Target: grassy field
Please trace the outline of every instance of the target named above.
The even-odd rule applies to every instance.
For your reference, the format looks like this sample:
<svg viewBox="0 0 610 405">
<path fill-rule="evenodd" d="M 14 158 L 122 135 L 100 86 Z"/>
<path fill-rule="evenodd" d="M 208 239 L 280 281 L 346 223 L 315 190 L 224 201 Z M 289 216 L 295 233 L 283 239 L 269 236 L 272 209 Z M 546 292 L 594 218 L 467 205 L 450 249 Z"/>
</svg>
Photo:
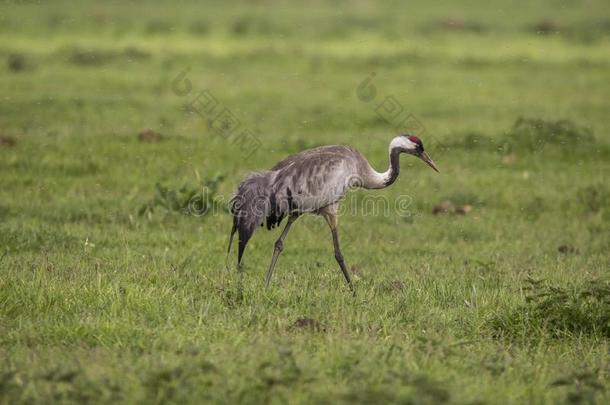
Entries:
<svg viewBox="0 0 610 405">
<path fill-rule="evenodd" d="M 606 403 L 610 402 L 610 23 L 605 1 L 544 1 L 516 4 L 506 1 L 415 2 L 319 1 L 307 2 L 137 2 L 1 2 L 0 10 L 0 403 L 204 403 L 513 403 Z M 248 170 L 267 168 L 290 153 L 315 145 L 345 143 L 359 148 L 379 170 L 387 167 L 387 143 L 402 128 L 401 119 L 382 113 L 389 99 L 399 104 L 410 130 L 416 130 L 442 172 L 438 175 L 414 158 L 403 157 L 400 179 L 388 190 L 351 193 L 340 221 L 343 252 L 356 277 L 356 298 L 349 293 L 334 259 L 330 234 L 321 217 L 300 218 L 288 237 L 270 290 L 261 288 L 277 232 L 257 231 L 247 249 L 243 270 L 225 269 L 225 251 L 231 220 L 225 205 L 240 180 Z M 432 212 L 443 201 L 472 208 L 465 214 Z M 390 208 L 375 215 L 362 208 L 376 196 Z M 202 111 L 203 100 L 215 100 L 215 111 Z"/>
</svg>

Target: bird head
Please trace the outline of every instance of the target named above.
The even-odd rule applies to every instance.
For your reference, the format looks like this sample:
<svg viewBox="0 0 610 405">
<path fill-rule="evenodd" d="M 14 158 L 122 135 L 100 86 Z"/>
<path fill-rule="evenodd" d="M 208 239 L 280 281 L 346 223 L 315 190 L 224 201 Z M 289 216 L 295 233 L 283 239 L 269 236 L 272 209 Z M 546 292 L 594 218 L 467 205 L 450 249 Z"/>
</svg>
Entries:
<svg viewBox="0 0 610 405">
<path fill-rule="evenodd" d="M 409 134 L 405 134 L 397 137 L 393 140 L 390 146 L 390 150 L 397 150 L 401 153 L 407 153 L 416 156 L 422 160 L 433 169 L 438 172 L 439 171 L 436 165 L 429 155 L 424 151 L 424 147 L 422 142 L 417 136 Z"/>
</svg>

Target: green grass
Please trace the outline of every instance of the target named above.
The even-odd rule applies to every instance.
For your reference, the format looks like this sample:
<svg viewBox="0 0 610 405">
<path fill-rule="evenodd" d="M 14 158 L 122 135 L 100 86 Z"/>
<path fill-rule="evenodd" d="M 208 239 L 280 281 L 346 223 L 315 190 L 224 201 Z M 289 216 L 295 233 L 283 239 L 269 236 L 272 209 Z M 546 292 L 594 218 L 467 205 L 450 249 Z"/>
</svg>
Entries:
<svg viewBox="0 0 610 405">
<path fill-rule="evenodd" d="M 560 3 L 550 0 L 529 4 L 475 1 L 407 4 L 352 1 L 212 3 L 170 3 L 5 2 L 0 5 L 0 389 L 0 403 L 146 402 L 437 403 L 607 403 L 610 399 L 610 134 L 610 28 L 603 1 Z M 357 297 L 350 296 L 334 259 L 330 234 L 322 218 L 300 218 L 287 239 L 270 290 L 263 290 L 263 279 L 278 232 L 258 231 L 248 247 L 243 270 L 225 269 L 224 255 L 231 222 L 225 205 L 242 176 L 249 170 L 268 168 L 289 153 L 320 144 L 348 143 L 360 149 L 379 170 L 387 166 L 387 144 L 396 131 L 396 122 L 379 117 L 375 106 L 391 95 L 422 125 L 421 138 L 442 172 L 438 175 L 413 158 L 403 157 L 400 179 L 388 190 L 350 194 L 339 225 L 345 258 L 356 270 Z M 191 101 L 205 89 L 257 136 L 258 148 L 242 148 L 234 136 L 220 137 L 210 117 L 197 115 Z M 374 197 L 406 202 L 399 214 L 392 208 L 387 215 L 363 215 L 363 207 Z M 432 214 L 433 206 L 444 200 L 473 206 L 468 215 Z M 375 100 L 361 101 L 358 88 L 374 71 Z M 137 134 L 149 128 L 161 134 L 160 142 L 140 142 Z M 186 96 L 175 93 L 184 85 L 180 73 L 185 71 L 192 89 Z M 192 208 L 208 208 L 203 215 L 188 215 Z"/>
</svg>

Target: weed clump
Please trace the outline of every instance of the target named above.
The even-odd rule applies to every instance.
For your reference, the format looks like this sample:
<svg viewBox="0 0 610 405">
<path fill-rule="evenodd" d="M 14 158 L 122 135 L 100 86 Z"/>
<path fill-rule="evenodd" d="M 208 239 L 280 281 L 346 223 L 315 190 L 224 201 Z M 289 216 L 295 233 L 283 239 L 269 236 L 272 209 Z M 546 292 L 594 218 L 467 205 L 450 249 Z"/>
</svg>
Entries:
<svg viewBox="0 0 610 405">
<path fill-rule="evenodd" d="M 602 40 L 610 35 L 610 20 L 589 20 L 567 24 L 551 19 L 545 18 L 527 27 L 527 31 L 533 34 L 541 36 L 561 35 L 565 39 L 583 43 L 591 43 Z"/>
<path fill-rule="evenodd" d="M 501 337 L 518 338 L 544 334 L 555 338 L 559 338 L 571 335 L 586 335 L 610 338 L 610 280 L 593 280 L 579 286 L 567 287 L 552 286 L 543 280 L 528 279 L 523 289 L 526 293 L 526 302 L 510 313 L 495 316 L 490 322 L 495 335 Z"/>
<path fill-rule="evenodd" d="M 218 368 L 212 363 L 198 356 L 195 360 L 175 365 L 164 365 L 146 372 L 142 377 L 145 397 L 145 402 L 171 403 L 183 403 L 188 402 L 189 396 L 199 387 L 207 387 L 218 384 L 222 375 Z M 207 390 L 202 392 L 203 396 L 199 399 L 203 402 L 213 402 Z"/>
<path fill-rule="evenodd" d="M 589 146 L 594 143 L 595 139 L 591 129 L 586 127 L 580 126 L 569 120 L 563 120 L 551 121 L 538 118 L 528 118 L 520 117 L 514 124 L 512 128 L 505 136 L 502 143 L 502 150 L 510 152 L 516 150 L 531 152 L 539 152 L 547 146 L 554 146 L 574 148 L 584 145 Z"/>
<path fill-rule="evenodd" d="M 222 209 L 223 205 L 221 196 L 218 193 L 218 188 L 224 178 L 223 175 L 218 174 L 204 181 L 198 186 L 192 186 L 184 185 L 178 188 L 172 188 L 159 183 L 155 184 L 156 192 L 155 196 L 139 208 L 138 213 L 141 216 L 146 215 L 151 217 L 154 212 L 161 211 L 167 214 L 172 213 L 182 213 L 186 215 L 197 216 L 203 216 L 212 211 Z"/>
<path fill-rule="evenodd" d="M 148 59 L 151 55 L 147 52 L 135 47 L 128 47 L 124 49 L 105 49 L 85 48 L 75 47 L 64 51 L 66 55 L 68 62 L 75 65 L 91 67 L 107 65 L 107 64 L 122 60 L 125 61 L 131 61 Z"/>
<path fill-rule="evenodd" d="M 7 67 L 10 71 L 14 72 L 18 72 L 26 70 L 32 67 L 31 66 L 27 59 L 25 55 L 18 53 L 12 53 L 7 56 Z"/>
<path fill-rule="evenodd" d="M 585 43 L 591 43 L 599 41 L 610 36 L 610 20 L 604 20 L 580 22 L 563 30 L 562 33 L 566 38 L 575 41 Z"/>
<path fill-rule="evenodd" d="M 392 378 L 377 384 L 353 384 L 344 399 L 349 402 L 360 403 L 392 403 L 415 404 L 443 404 L 452 402 L 451 394 L 447 389 L 443 383 L 432 379 L 424 375 L 411 375 L 404 372 L 397 372 Z"/>
<path fill-rule="evenodd" d="M 600 375 L 602 370 L 598 369 L 593 370 L 586 370 L 574 371 L 556 379 L 551 383 L 551 387 L 556 388 L 562 387 L 566 389 L 566 403 L 572 404 L 591 403 L 595 403 L 597 395 L 603 392 L 605 387 L 600 382 Z"/>
<path fill-rule="evenodd" d="M 610 204 L 610 194 L 604 185 L 600 184 L 594 186 L 590 186 L 580 189 L 577 194 L 577 199 L 579 204 L 586 213 L 597 213 L 608 207 Z"/>
<path fill-rule="evenodd" d="M 544 199 L 538 196 L 533 196 L 519 208 L 523 216 L 529 220 L 534 221 L 540 218 L 549 208 L 546 203 Z"/>
<path fill-rule="evenodd" d="M 469 132 L 452 137 L 455 141 L 442 144 L 446 148 L 461 148 L 471 150 L 475 149 L 495 151 L 505 155 L 511 155 L 516 152 L 526 153 L 531 152 L 540 152 L 547 147 L 552 147 L 572 150 L 590 146 L 595 143 L 595 138 L 591 129 L 577 124 L 570 120 L 564 119 L 555 121 L 538 118 L 531 118 L 519 117 L 510 129 L 503 134 L 493 138 L 485 134 L 477 132 Z"/>
</svg>

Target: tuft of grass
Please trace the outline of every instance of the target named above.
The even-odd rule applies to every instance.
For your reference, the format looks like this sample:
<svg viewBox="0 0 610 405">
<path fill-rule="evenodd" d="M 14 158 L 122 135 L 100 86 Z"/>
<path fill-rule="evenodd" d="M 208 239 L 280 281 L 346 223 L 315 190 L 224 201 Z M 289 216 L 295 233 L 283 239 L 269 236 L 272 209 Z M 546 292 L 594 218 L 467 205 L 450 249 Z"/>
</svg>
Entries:
<svg viewBox="0 0 610 405">
<path fill-rule="evenodd" d="M 603 381 L 603 375 L 605 371 L 599 368 L 592 370 L 577 370 L 566 373 L 552 381 L 550 385 L 553 388 L 563 388 L 565 391 L 565 399 L 567 404 L 594 404 L 599 396 L 605 390 L 605 386 L 599 380 Z"/>
<path fill-rule="evenodd" d="M 536 336 L 545 335 L 555 338 L 562 338 L 568 336 L 588 336 L 604 338 L 610 338 L 610 281 L 599 279 L 592 280 L 577 286 L 558 286 L 552 285 L 543 280 L 537 280 L 529 278 L 522 289 L 526 294 L 525 303 L 509 313 L 498 315 L 492 318 L 491 324 L 497 335 L 504 337 L 531 339 Z"/>
<path fill-rule="evenodd" d="M 186 215 L 201 216 L 211 212 L 226 209 L 223 203 L 222 198 L 218 193 L 218 188 L 225 177 L 221 174 L 217 174 L 200 183 L 199 186 L 185 185 L 175 188 L 158 183 L 154 186 L 156 191 L 155 196 L 141 206 L 138 210 L 139 215 L 146 215 L 150 218 L 154 212 L 171 213 L 182 213 Z"/>
<path fill-rule="evenodd" d="M 106 49 L 91 47 L 73 47 L 63 51 L 68 61 L 74 65 L 91 67 L 108 65 L 118 61 L 135 61 L 144 60 L 150 58 L 150 53 L 133 46 L 130 46 L 123 49 Z"/>
<path fill-rule="evenodd" d="M 554 147 L 567 148 L 571 150 L 589 147 L 595 142 L 593 132 L 590 128 L 579 125 L 567 119 L 553 121 L 539 118 L 531 118 L 521 117 L 516 120 L 511 130 L 506 133 L 502 141 L 504 152 L 520 151 L 533 152 L 541 152 L 546 146 Z"/>
<path fill-rule="evenodd" d="M 34 66 L 31 63 L 24 54 L 20 53 L 12 53 L 7 56 L 6 62 L 8 70 L 14 72 L 19 72 L 30 69 Z"/>
<path fill-rule="evenodd" d="M 506 154 L 517 152 L 526 153 L 542 152 L 546 147 L 572 151 L 590 148 L 595 142 L 595 138 L 591 128 L 577 124 L 568 119 L 554 120 L 549 120 L 538 118 L 519 117 L 510 129 L 494 138 L 483 133 L 471 131 L 452 135 L 452 141 L 441 143 L 441 147 L 445 149 L 460 148 L 471 150 L 481 150 L 496 151 Z"/>
<path fill-rule="evenodd" d="M 350 403 L 362 404 L 379 403 L 429 404 L 440 404 L 451 403 L 451 393 L 441 382 L 435 381 L 424 375 L 411 374 L 404 372 L 394 376 L 391 380 L 383 381 L 376 384 L 368 385 L 354 384 L 350 387 L 350 391 L 345 395 L 345 400 Z"/>
<path fill-rule="evenodd" d="M 610 192 L 606 184 L 600 183 L 598 184 L 592 185 L 580 188 L 577 192 L 577 200 L 585 213 L 597 213 L 609 208 L 610 202 Z"/>
<path fill-rule="evenodd" d="M 548 206 L 544 199 L 538 196 L 533 196 L 521 207 L 521 211 L 525 217 L 534 221 L 541 217 L 548 209 Z"/>
</svg>

